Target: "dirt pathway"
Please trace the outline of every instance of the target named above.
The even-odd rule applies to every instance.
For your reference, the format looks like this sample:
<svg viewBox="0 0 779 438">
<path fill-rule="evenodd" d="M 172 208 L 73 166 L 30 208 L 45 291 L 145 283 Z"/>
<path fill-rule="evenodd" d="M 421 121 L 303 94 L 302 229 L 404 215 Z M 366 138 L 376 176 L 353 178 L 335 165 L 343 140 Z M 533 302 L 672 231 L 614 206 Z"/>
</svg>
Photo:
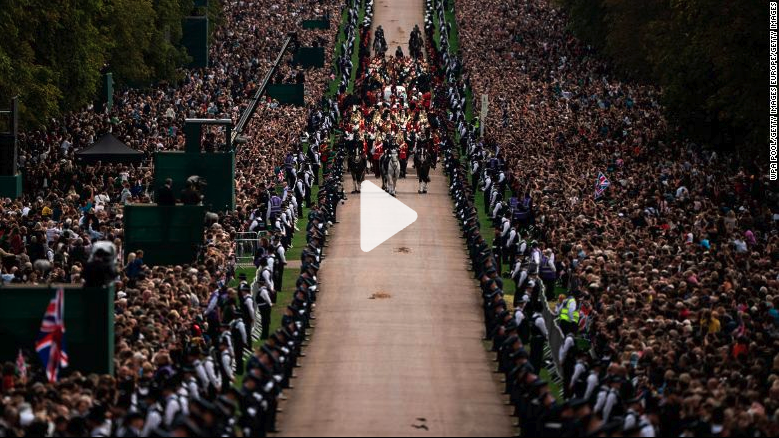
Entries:
<svg viewBox="0 0 779 438">
<path fill-rule="evenodd" d="M 316 328 L 293 391 L 289 392 L 279 426 L 284 436 L 323 436 L 346 435 L 387 436 L 461 435 L 470 436 L 511 436 L 511 421 L 490 361 L 480 339 L 483 329 L 477 286 L 466 271 L 466 255 L 447 191 L 446 179 L 440 170 L 433 172 L 430 194 L 418 196 L 415 176 L 400 181 L 398 199 L 417 211 L 419 220 L 368 254 L 362 253 L 359 243 L 359 195 L 352 195 L 339 211 L 339 223 L 321 270 L 322 294 L 317 309 Z"/>
<path fill-rule="evenodd" d="M 374 9 L 374 18 L 373 22 L 374 28 L 381 25 L 384 30 L 386 40 L 388 48 L 386 56 L 394 56 L 398 46 L 401 46 L 404 54 L 409 57 L 409 51 L 408 44 L 411 32 L 417 24 L 424 34 L 424 2 L 421 0 L 375 0 Z"/>
</svg>

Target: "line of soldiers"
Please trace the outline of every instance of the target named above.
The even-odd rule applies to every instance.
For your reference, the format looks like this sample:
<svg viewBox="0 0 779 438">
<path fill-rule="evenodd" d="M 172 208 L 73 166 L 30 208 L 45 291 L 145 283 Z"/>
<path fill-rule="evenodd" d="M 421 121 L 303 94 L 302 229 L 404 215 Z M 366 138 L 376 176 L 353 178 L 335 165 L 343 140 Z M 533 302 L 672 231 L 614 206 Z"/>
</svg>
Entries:
<svg viewBox="0 0 779 438">
<path fill-rule="evenodd" d="M 336 65 L 339 77 L 338 93 L 342 95 L 346 94 L 352 75 L 352 71 L 355 67 L 352 61 L 352 54 L 354 53 L 356 37 L 360 23 L 358 21 L 360 4 L 360 0 L 347 0 L 347 22 L 344 28 L 344 39 L 339 49 L 340 56 L 336 60 Z"/>
<path fill-rule="evenodd" d="M 514 209 L 499 208 L 495 211 L 496 192 L 505 190 L 498 166 L 486 173 L 483 169 L 470 169 L 473 162 L 462 158 L 453 141 L 455 131 L 459 134 L 462 151 L 473 158 L 471 146 L 478 142 L 478 126 L 465 121 L 465 84 L 456 79 L 460 61 L 450 56 L 443 73 L 449 81 L 445 97 L 448 101 L 449 117 L 444 126 L 442 149 L 445 171 L 450 179 L 450 193 L 454 201 L 454 214 L 460 220 L 463 236 L 466 241 L 474 276 L 479 282 L 484 302 L 485 340 L 490 341 L 498 363 L 497 372 L 504 374 L 505 390 L 518 421 L 520 436 L 656 436 L 659 409 L 657 398 L 646 392 L 637 391 L 623 368 L 609 357 L 593 358 L 588 351 L 579 350 L 574 339 L 579 314 L 576 302 L 581 295 L 573 291 L 562 303 L 558 313 L 565 337 L 557 353 L 565 371 L 562 384 L 566 400 L 557 400 L 549 382 L 539 376 L 546 363 L 545 352 L 549 338 L 549 326 L 542 313 L 542 306 L 546 305 L 547 289 L 555 290 L 556 278 L 546 275 L 552 264 L 545 264 L 552 256 L 538 242 L 522 240 L 512 216 L 504 214 Z M 473 190 L 481 175 L 495 179 L 484 193 L 493 200 L 484 207 L 493 217 L 497 244 L 495 250 L 480 232 L 478 209 Z M 510 307 L 504 298 L 501 263 L 506 255 L 513 268 L 511 276 L 516 285 L 515 299 Z M 528 219 L 532 214 L 532 200 L 519 200 L 529 204 L 520 219 Z M 514 248 L 506 254 L 506 238 L 510 234 Z"/>
<path fill-rule="evenodd" d="M 593 360 L 587 351 L 578 351 L 571 332 L 566 336 L 564 351 L 560 351 L 562 363 L 573 365 L 563 382 L 567 400 L 556 400 L 548 381 L 541 378 L 540 373 L 544 363 L 544 351 L 549 335 L 541 310 L 544 285 L 533 262 L 522 268 L 524 274 L 523 287 L 517 290 L 513 312 L 504 298 L 503 283 L 498 267 L 497 258 L 479 230 L 478 214 L 466 170 L 450 142 L 444 151 L 444 165 L 451 182 L 450 191 L 455 203 L 455 214 L 461 222 L 462 229 L 467 245 L 474 275 L 479 281 L 484 300 L 485 340 L 492 341 L 492 349 L 496 354 L 498 364 L 497 371 L 505 376 L 505 392 L 514 408 L 513 416 L 517 417 L 521 436 L 582 436 L 593 434 L 636 436 L 655 436 L 655 430 L 651 417 L 658 412 L 656 400 L 648 394 L 635 394 L 629 381 L 625 380 L 618 367 L 609 360 Z"/>
<path fill-rule="evenodd" d="M 284 311 L 279 329 L 269 336 L 265 344 L 246 363 L 246 375 L 241 390 L 241 413 L 238 425 L 242 430 L 244 436 L 263 436 L 267 433 L 276 431 L 276 417 L 278 401 L 283 397 L 282 391 L 291 387 L 290 382 L 299 357 L 305 357 L 300 348 L 306 340 L 306 333 L 315 317 L 313 313 L 316 303 L 318 288 L 317 276 L 328 231 L 328 227 L 337 222 L 337 207 L 344 197 L 340 182 L 343 174 L 343 152 L 339 150 L 332 154 L 324 175 L 317 202 L 309 211 L 306 232 L 306 247 L 302 250 L 300 274 L 297 278 L 291 304 Z"/>
</svg>

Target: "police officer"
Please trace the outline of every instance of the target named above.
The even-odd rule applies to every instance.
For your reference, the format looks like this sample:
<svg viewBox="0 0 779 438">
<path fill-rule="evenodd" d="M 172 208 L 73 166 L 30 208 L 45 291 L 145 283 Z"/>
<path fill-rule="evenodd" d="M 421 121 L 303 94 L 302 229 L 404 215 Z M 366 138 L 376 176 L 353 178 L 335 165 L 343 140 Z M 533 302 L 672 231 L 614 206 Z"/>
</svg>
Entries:
<svg viewBox="0 0 779 438">
<path fill-rule="evenodd" d="M 643 394 L 640 394 L 632 399 L 627 401 L 628 408 L 624 417 L 624 424 L 623 428 L 627 436 L 636 435 L 643 437 L 656 437 L 657 431 L 645 412 L 644 403 L 648 402 L 644 398 Z"/>
<path fill-rule="evenodd" d="M 623 413 L 623 409 L 619 389 L 623 382 L 622 376 L 611 375 L 606 378 L 598 393 L 594 409 L 595 414 L 600 414 L 604 422 L 608 423 L 610 418 L 619 416 Z"/>
<path fill-rule="evenodd" d="M 261 339 L 263 340 L 267 339 L 270 334 L 269 331 L 271 320 L 271 310 L 274 304 L 271 293 L 266 283 L 266 280 L 259 280 L 255 279 L 252 290 L 252 294 L 257 304 L 261 319 L 260 323 L 262 328 L 261 333 Z"/>
<path fill-rule="evenodd" d="M 282 198 L 275 193 L 271 193 L 268 197 L 266 212 L 266 221 L 271 228 L 280 215 L 282 208 Z"/>
<path fill-rule="evenodd" d="M 274 260 L 273 274 L 274 280 L 274 290 L 278 291 L 282 290 L 283 284 L 283 277 L 284 269 L 287 264 L 285 247 L 281 243 L 280 236 L 274 235 L 271 242 L 271 247 Z"/>
<path fill-rule="evenodd" d="M 485 211 L 489 210 L 490 202 L 490 196 L 492 191 L 493 183 L 492 179 L 489 172 L 485 170 L 483 174 L 483 187 L 482 191 L 484 192 L 484 209 Z"/>
<path fill-rule="evenodd" d="M 541 422 L 544 418 L 544 414 L 551 409 L 555 401 L 549 390 L 547 382 L 538 377 L 530 386 L 533 395 L 528 405 L 526 414 L 522 419 L 522 436 L 531 436 L 538 435 L 540 430 Z"/>
<path fill-rule="evenodd" d="M 196 372 L 195 367 L 191 364 L 185 364 L 182 368 L 182 387 L 186 393 L 186 400 L 194 400 L 200 397 L 200 387 L 197 379 L 195 376 Z"/>
<path fill-rule="evenodd" d="M 203 362 L 204 369 L 208 378 L 209 384 L 207 392 L 209 400 L 213 400 L 215 398 L 217 393 L 221 392 L 222 382 L 221 374 L 219 370 L 218 360 L 219 356 L 217 348 L 212 346 L 209 350 Z"/>
<path fill-rule="evenodd" d="M 568 295 L 564 301 L 563 301 L 559 316 L 560 327 L 564 334 L 575 334 L 578 329 L 580 315 L 577 301 L 575 297 L 579 293 L 576 291 L 571 291 Z"/>
<path fill-rule="evenodd" d="M 275 302 L 275 290 L 271 265 L 269 265 L 269 257 L 264 257 L 259 260 L 260 265 L 256 272 L 255 278 L 252 286 L 252 290 L 255 291 L 259 290 L 260 284 L 264 284 L 268 289 L 268 290 L 271 295 L 271 299 Z M 259 304 L 259 301 L 255 295 L 255 299 Z"/>
<path fill-rule="evenodd" d="M 145 417 L 141 411 L 132 407 L 121 421 L 121 425 L 117 428 L 116 436 L 121 437 L 138 437 L 142 436 L 144 423 L 145 423 Z M 0 431 L 2 431 L 1 427 Z"/>
<path fill-rule="evenodd" d="M 600 386 L 601 371 L 603 363 L 596 359 L 592 364 L 586 379 L 586 385 L 583 392 L 580 395 L 577 391 L 577 397 L 586 400 L 594 405 L 596 400 L 597 393 L 596 389 Z"/>
<path fill-rule="evenodd" d="M 296 202 L 297 212 L 296 210 L 297 216 L 302 216 L 303 212 L 303 202 L 305 201 L 307 188 L 304 180 L 305 176 L 305 171 L 301 169 L 298 173 L 296 180 L 294 184 L 294 194 Z"/>
<path fill-rule="evenodd" d="M 319 185 L 319 175 L 321 164 L 321 155 L 319 152 L 318 147 L 312 145 L 309 147 L 308 158 L 311 163 L 311 168 L 313 179 L 313 185 Z"/>
<path fill-rule="evenodd" d="M 251 292 L 251 286 L 246 281 L 242 281 L 239 285 L 240 303 L 240 308 L 241 316 L 245 326 L 245 331 L 251 335 L 251 342 L 246 346 L 246 350 L 251 354 L 251 346 L 256 339 L 254 335 L 255 331 L 255 327 L 257 308 Z"/>
<path fill-rule="evenodd" d="M 235 359 L 235 373 L 239 376 L 243 374 L 243 358 L 245 349 L 251 346 L 250 340 L 246 331 L 246 326 L 244 323 L 242 318 L 239 312 L 230 322 L 231 338 L 233 342 L 232 347 L 233 358 Z"/>
<path fill-rule="evenodd" d="M 197 425 L 201 431 L 203 436 L 220 436 L 224 429 L 220 423 L 218 410 L 214 404 L 202 397 L 193 401 L 190 406 L 190 417 Z"/>
<path fill-rule="evenodd" d="M 523 344 L 529 343 L 530 338 L 530 322 L 528 316 L 527 304 L 530 300 L 529 295 L 524 294 L 516 301 L 514 317 L 518 328 L 518 335 Z M 519 293 L 515 294 L 519 296 Z"/>
<path fill-rule="evenodd" d="M 506 213 L 502 216 L 496 216 L 494 219 L 494 226 L 498 229 L 500 233 L 501 245 L 501 254 L 503 249 L 507 246 L 509 234 L 511 229 L 511 223 L 509 213 Z M 505 263 L 509 263 L 507 258 L 504 254 L 503 261 Z"/>
<path fill-rule="evenodd" d="M 517 249 L 517 244 L 520 239 L 520 235 L 515 226 L 512 224 L 505 239 L 503 251 L 504 261 L 508 266 L 513 266 L 516 259 Z"/>
<path fill-rule="evenodd" d="M 223 323 L 221 327 L 222 331 L 219 337 L 218 344 L 218 350 L 214 359 L 218 367 L 218 371 L 220 375 L 222 385 L 221 392 L 224 393 L 234 380 L 234 374 L 233 370 L 235 365 L 232 350 L 232 341 L 228 323 Z"/>
<path fill-rule="evenodd" d="M 546 301 L 544 299 L 543 288 L 543 284 L 541 280 L 538 276 L 538 266 L 532 260 L 528 265 L 528 273 L 527 282 L 525 286 L 526 290 L 530 297 L 530 304 L 533 310 L 539 310 L 542 306 L 546 305 Z"/>
<path fill-rule="evenodd" d="M 311 198 L 312 188 L 315 183 L 315 177 L 310 164 L 306 164 L 303 176 L 303 181 L 305 189 L 305 204 L 306 208 L 311 208 L 312 203 Z"/>
<path fill-rule="evenodd" d="M 295 157 L 292 152 L 288 152 L 284 160 L 284 165 L 283 163 L 287 183 L 292 185 L 296 176 L 295 173 Z"/>
<path fill-rule="evenodd" d="M 246 377 L 243 382 L 240 392 L 240 396 L 241 416 L 239 420 L 239 425 L 244 436 L 249 437 L 263 437 L 267 435 L 262 420 L 267 409 L 268 405 L 261 391 L 262 384 L 262 380 L 258 375 L 253 372 L 248 372 Z"/>
<path fill-rule="evenodd" d="M 143 406 L 145 409 L 145 417 L 144 426 L 141 433 L 141 436 L 150 436 L 153 431 L 162 426 L 163 422 L 163 416 L 164 412 L 160 400 L 160 391 L 156 383 L 154 383 L 147 386 L 141 386 L 138 390 L 138 396 L 143 399 Z"/>
<path fill-rule="evenodd" d="M 503 341 L 498 350 L 498 372 L 507 373 L 512 368 L 512 358 L 516 352 L 522 348 L 522 342 L 516 334 L 509 336 Z"/>
<path fill-rule="evenodd" d="M 163 383 L 162 396 L 161 403 L 163 407 L 163 425 L 167 428 L 171 427 L 179 414 L 183 412 L 183 406 L 179 399 L 177 392 L 176 394 L 177 386 L 175 381 L 175 377 L 168 377 Z"/>
<path fill-rule="evenodd" d="M 530 335 L 530 362 L 536 370 L 541 370 L 543 359 L 543 349 L 548 337 L 548 331 L 543 316 L 539 311 L 535 311 L 531 316 Z"/>
<path fill-rule="evenodd" d="M 559 363 L 562 365 L 563 371 L 564 393 L 566 398 L 570 398 L 572 391 L 572 387 L 567 384 L 571 382 L 578 354 L 575 340 L 572 333 L 567 333 L 559 352 Z"/>
<path fill-rule="evenodd" d="M 586 390 L 587 384 L 587 380 L 589 376 L 589 367 L 587 358 L 588 356 L 585 351 L 579 351 L 573 368 L 573 372 L 569 381 L 564 383 L 567 385 L 565 396 L 567 398 L 574 396 L 581 398 Z"/>
</svg>

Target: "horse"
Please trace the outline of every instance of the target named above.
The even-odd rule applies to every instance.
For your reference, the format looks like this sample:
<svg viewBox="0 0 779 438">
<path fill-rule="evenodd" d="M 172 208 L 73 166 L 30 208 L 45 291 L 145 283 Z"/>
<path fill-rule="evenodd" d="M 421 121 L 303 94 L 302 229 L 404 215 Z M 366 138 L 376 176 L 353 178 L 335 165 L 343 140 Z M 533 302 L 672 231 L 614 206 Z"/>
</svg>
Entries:
<svg viewBox="0 0 779 438">
<path fill-rule="evenodd" d="M 401 173 L 401 167 L 399 157 L 398 149 L 392 149 L 385 153 L 386 158 L 384 167 L 382 169 L 382 175 L 386 186 L 386 190 L 391 196 L 396 196 L 396 185 Z"/>
<path fill-rule="evenodd" d="M 415 152 L 414 159 L 414 164 L 417 170 L 419 185 L 418 194 L 428 194 L 428 184 L 430 181 L 429 173 L 431 168 L 432 158 L 426 147 L 418 147 Z"/>
<path fill-rule="evenodd" d="M 411 33 L 409 41 L 409 45 L 410 53 L 413 58 L 418 59 L 422 57 L 422 45 L 423 45 L 421 33 L 417 24 L 414 29 Z"/>
<path fill-rule="evenodd" d="M 373 47 L 376 57 L 384 57 L 388 47 L 385 39 L 383 30 L 380 25 L 376 30 L 374 40 Z"/>
<path fill-rule="evenodd" d="M 348 162 L 348 169 L 351 174 L 354 186 L 353 194 L 361 192 L 361 185 L 365 178 L 367 166 L 367 157 L 362 152 L 359 147 L 355 147 L 351 152 Z"/>
</svg>

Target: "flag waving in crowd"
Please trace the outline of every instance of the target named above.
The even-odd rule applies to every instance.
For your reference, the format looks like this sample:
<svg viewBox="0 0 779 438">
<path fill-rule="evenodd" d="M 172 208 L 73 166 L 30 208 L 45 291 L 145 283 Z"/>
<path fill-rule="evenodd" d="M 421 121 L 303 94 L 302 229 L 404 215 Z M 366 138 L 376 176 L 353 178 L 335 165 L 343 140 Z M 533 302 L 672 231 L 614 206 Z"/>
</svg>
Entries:
<svg viewBox="0 0 779 438">
<path fill-rule="evenodd" d="M 610 186 L 610 182 L 606 176 L 601 172 L 599 172 L 595 187 L 595 199 L 600 198 L 604 193 L 606 189 Z"/>
<path fill-rule="evenodd" d="M 22 353 L 22 349 L 19 349 L 18 354 L 16 361 L 16 368 L 17 374 L 23 385 L 27 383 L 28 370 L 26 362 Z"/>
<path fill-rule="evenodd" d="M 61 288 L 56 291 L 55 297 L 50 302 L 43 319 L 36 344 L 36 350 L 46 371 L 46 376 L 50 382 L 56 382 L 58 378 L 59 370 L 68 366 L 68 357 L 64 349 L 64 335 L 65 331 L 64 320 L 64 290 Z"/>
</svg>

